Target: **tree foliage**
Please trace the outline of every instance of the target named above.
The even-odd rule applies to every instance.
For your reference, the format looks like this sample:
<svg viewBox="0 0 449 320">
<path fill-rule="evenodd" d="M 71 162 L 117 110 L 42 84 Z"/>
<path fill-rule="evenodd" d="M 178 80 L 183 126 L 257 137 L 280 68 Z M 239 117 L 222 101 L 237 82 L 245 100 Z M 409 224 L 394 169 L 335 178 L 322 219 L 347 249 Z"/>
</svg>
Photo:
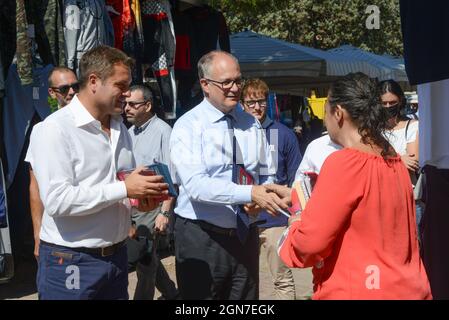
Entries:
<svg viewBox="0 0 449 320">
<path fill-rule="evenodd" d="M 232 33 L 249 29 L 255 32 L 292 42 L 321 49 L 328 49 L 337 47 L 344 44 L 350 44 L 357 47 L 380 54 L 402 55 L 402 39 L 400 27 L 399 4 L 398 0 L 262 0 L 210 0 L 210 5 L 222 11 L 226 18 L 229 28 Z M 365 24 L 371 12 L 365 12 L 369 5 L 376 5 L 380 12 L 380 29 L 368 29 Z"/>
</svg>

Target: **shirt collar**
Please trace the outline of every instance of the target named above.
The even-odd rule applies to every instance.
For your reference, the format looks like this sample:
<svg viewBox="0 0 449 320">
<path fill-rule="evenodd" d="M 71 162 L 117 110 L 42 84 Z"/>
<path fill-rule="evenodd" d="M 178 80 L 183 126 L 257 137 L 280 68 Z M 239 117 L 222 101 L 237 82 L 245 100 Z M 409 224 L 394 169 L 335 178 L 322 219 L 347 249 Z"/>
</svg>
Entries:
<svg viewBox="0 0 449 320">
<path fill-rule="evenodd" d="M 73 113 L 74 117 L 75 124 L 77 127 L 81 127 L 90 123 L 97 121 L 88 111 L 78 98 L 78 97 L 79 96 L 75 95 L 67 107 L 71 109 Z"/>
<path fill-rule="evenodd" d="M 270 116 L 266 116 L 265 119 L 262 124 L 261 124 L 264 129 L 266 129 L 273 123 L 275 122 L 273 120 L 268 117 Z"/>
<path fill-rule="evenodd" d="M 202 103 L 205 113 L 205 115 L 210 122 L 213 123 L 217 122 L 223 119 L 225 115 L 224 113 L 215 107 L 205 98 L 204 99 Z M 228 113 L 228 114 L 232 117 L 234 121 L 236 121 L 238 117 L 237 118 L 236 111 L 237 107 L 233 109 Z"/>
<path fill-rule="evenodd" d="M 134 132 L 136 135 L 144 131 L 149 125 L 151 123 L 157 118 L 157 115 L 155 114 L 150 118 L 143 124 L 139 127 L 138 127 L 134 125 L 133 128 Z"/>
<path fill-rule="evenodd" d="M 74 117 L 75 124 L 77 127 L 81 127 L 91 123 L 97 124 L 101 128 L 100 122 L 93 117 L 81 102 L 75 94 L 70 103 L 66 107 L 71 109 L 73 113 Z M 117 129 L 120 127 L 120 123 L 124 121 L 121 116 L 117 115 L 118 116 L 111 116 L 111 128 Z"/>
</svg>

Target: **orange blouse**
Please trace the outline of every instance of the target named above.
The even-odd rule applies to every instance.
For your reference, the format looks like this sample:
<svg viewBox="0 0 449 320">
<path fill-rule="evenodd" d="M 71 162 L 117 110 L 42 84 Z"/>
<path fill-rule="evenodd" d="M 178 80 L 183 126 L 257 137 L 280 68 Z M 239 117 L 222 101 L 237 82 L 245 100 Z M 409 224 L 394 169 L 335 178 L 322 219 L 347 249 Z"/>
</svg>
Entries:
<svg viewBox="0 0 449 320">
<path fill-rule="evenodd" d="M 289 229 L 288 235 L 280 249 L 280 257 L 290 267 L 313 267 L 314 281 L 314 292 L 313 299 L 432 299 L 429 283 L 419 254 L 415 218 L 415 206 L 409 174 L 399 156 L 386 160 L 381 157 L 352 149 L 346 148 L 330 155 L 324 163 L 317 182 L 310 199 L 301 215 L 301 221 L 294 222 Z"/>
</svg>

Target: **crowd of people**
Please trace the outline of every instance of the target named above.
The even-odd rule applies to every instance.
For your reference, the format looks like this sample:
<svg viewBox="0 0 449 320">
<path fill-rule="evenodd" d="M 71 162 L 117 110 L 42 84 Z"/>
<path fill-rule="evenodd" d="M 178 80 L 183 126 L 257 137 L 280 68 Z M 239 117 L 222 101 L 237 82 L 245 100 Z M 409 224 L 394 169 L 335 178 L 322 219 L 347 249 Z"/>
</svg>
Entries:
<svg viewBox="0 0 449 320">
<path fill-rule="evenodd" d="M 268 85 L 260 79 L 243 79 L 237 59 L 225 51 L 210 51 L 198 61 L 198 78 L 204 97 L 203 101 L 179 118 L 172 128 L 157 116 L 157 106 L 152 89 L 142 85 L 130 86 L 133 60 L 117 49 L 106 46 L 99 46 L 83 54 L 79 64 L 79 78 L 69 69 L 56 67 L 50 75 L 49 93 L 57 99 L 60 109 L 33 128 L 26 160 L 30 165 L 30 195 L 38 265 L 37 284 L 40 299 L 128 299 L 128 279 L 130 247 L 138 245 L 131 239 L 139 239 L 145 242 L 135 262 L 138 280 L 134 299 L 152 300 L 156 287 L 166 299 L 206 299 L 243 300 L 259 298 L 259 271 L 260 247 L 264 245 L 277 299 L 295 300 L 295 284 L 291 268 L 313 268 L 314 299 L 432 299 L 428 278 L 420 256 L 419 238 L 420 202 L 414 195 L 413 186 L 419 183 L 418 146 L 418 121 L 405 118 L 405 97 L 399 85 L 391 79 L 380 83 L 361 73 L 347 75 L 332 84 L 328 93 L 324 121 L 328 134 L 310 143 L 302 157 L 297 137 L 291 129 L 267 116 Z M 304 211 L 285 217 L 291 205 L 291 188 L 294 182 L 310 171 L 319 176 Z M 173 231 L 177 287 L 169 277 L 158 255 L 160 235 Z M 145 166 L 158 162 L 166 164 L 178 189 L 178 197 L 168 197 L 168 184 L 161 175 L 145 175 Z M 117 178 L 117 172 L 133 169 L 123 182 Z M 122 113 L 132 126 L 128 129 L 122 121 Z M 139 199 L 136 207 L 129 199 Z"/>
</svg>

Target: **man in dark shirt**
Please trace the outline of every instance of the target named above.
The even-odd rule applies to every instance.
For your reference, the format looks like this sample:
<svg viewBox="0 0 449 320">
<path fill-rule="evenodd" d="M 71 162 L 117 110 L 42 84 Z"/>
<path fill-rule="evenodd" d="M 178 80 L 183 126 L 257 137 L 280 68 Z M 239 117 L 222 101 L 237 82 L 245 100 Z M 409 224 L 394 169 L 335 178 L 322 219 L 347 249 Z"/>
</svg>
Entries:
<svg viewBox="0 0 449 320">
<path fill-rule="evenodd" d="M 259 79 L 250 79 L 245 84 L 242 90 L 242 104 L 245 111 L 257 118 L 265 130 L 276 169 L 276 181 L 278 184 L 291 186 L 294 181 L 295 175 L 302 158 L 299 147 L 298 141 L 293 131 L 279 122 L 274 121 L 267 116 L 267 100 L 269 89 L 266 83 Z M 260 220 L 267 220 L 264 224 L 260 226 L 260 244 L 266 248 L 268 263 L 273 280 L 276 298 L 284 300 L 295 300 L 295 290 L 294 279 L 291 270 L 286 267 L 277 254 L 277 242 L 287 225 L 287 217 L 282 215 L 273 216 L 263 211 L 260 215 Z"/>
</svg>

